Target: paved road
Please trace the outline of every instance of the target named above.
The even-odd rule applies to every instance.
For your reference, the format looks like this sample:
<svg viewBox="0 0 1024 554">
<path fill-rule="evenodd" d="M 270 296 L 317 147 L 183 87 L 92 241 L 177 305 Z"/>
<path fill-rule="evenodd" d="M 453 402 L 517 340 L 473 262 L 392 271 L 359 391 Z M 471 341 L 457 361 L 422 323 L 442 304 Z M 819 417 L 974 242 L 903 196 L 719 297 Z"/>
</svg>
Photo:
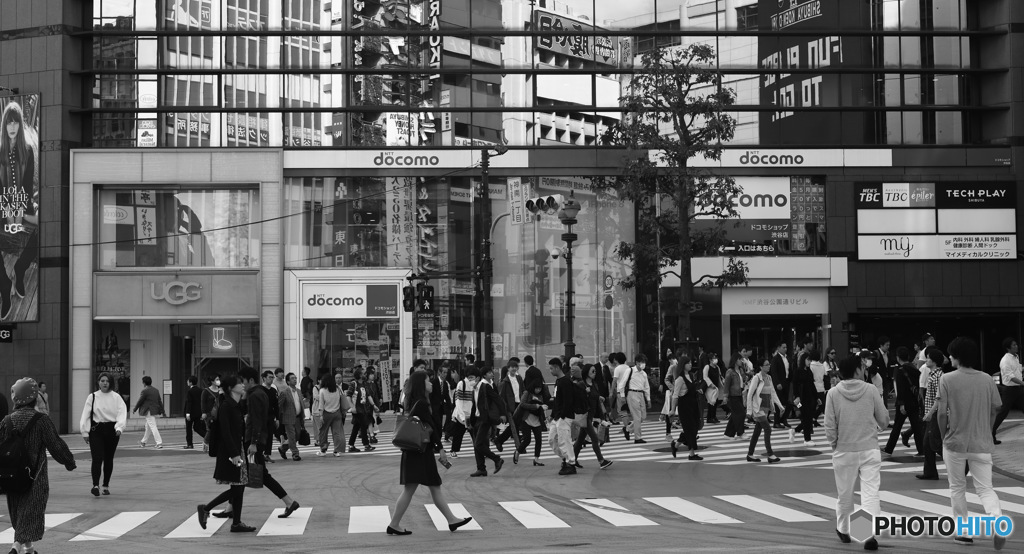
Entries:
<svg viewBox="0 0 1024 554">
<path fill-rule="evenodd" d="M 414 532 L 411 537 L 389 537 L 382 533 L 399 491 L 398 460 L 384 435 L 378 452 L 319 458 L 305 453 L 303 462 L 277 460 L 270 470 L 305 508 L 285 521 L 276 517 L 281 505 L 268 491 L 249 489 L 246 494 L 244 521 L 261 529 L 257 535 L 230 534 L 226 526 L 203 533 L 194 522 L 195 504 L 211 499 L 221 488 L 211 479 L 213 460 L 200 451 L 181 451 L 182 432 L 168 432 L 164 450 L 139 449 L 135 435 L 127 434 L 118 457 L 111 497 L 91 497 L 86 454 L 79 454 L 80 469 L 72 474 L 51 464 L 50 531 L 39 545 L 42 552 L 333 552 L 348 548 L 360 552 L 465 551 L 559 551 L 576 548 L 605 552 L 643 549 L 651 551 L 689 550 L 742 552 L 861 551 L 858 544 L 842 545 L 836 540 L 833 521 L 834 481 L 827 463 L 827 448 L 806 448 L 777 440 L 779 455 L 790 449 L 795 454 L 779 465 L 737 463 L 739 443 L 719 440 L 716 426 L 704 429 L 706 462 L 687 462 L 655 450 L 666 447 L 663 427 L 652 421 L 648 445 L 627 444 L 619 434 L 606 449 L 615 463 L 609 470 L 597 470 L 592 454 L 581 459 L 585 469 L 575 476 L 559 477 L 557 463 L 545 458 L 546 467 L 533 467 L 528 457 L 515 466 L 508 455 L 501 473 L 484 478 L 468 478 L 475 465 L 469 456 L 458 457 L 452 469 L 443 473 L 447 498 L 474 517 L 478 527 L 455 533 L 439 531 L 431 516 L 427 491 L 420 491 L 402 524 Z M 893 463 L 883 474 L 883 510 L 895 513 L 949 513 L 946 481 L 920 482 L 913 477 L 918 463 Z M 1006 514 L 1024 522 L 1024 483 L 1001 475 L 996 478 Z M 948 539 L 885 539 L 881 545 L 900 552 L 956 552 L 960 549 Z M 1024 551 L 1024 534 L 1009 541 L 1006 551 Z"/>
</svg>

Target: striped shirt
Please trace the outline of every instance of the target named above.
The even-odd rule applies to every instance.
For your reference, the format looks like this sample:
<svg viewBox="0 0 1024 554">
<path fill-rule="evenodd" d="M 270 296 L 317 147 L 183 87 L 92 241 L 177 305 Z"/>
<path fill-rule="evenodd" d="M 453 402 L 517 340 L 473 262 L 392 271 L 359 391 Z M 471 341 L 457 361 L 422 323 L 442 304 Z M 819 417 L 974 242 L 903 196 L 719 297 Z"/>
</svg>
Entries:
<svg viewBox="0 0 1024 554">
<path fill-rule="evenodd" d="M 474 400 L 474 385 L 467 379 L 463 379 L 456 387 L 454 393 L 454 402 L 453 417 L 462 424 L 466 424 L 473 410 Z"/>
</svg>

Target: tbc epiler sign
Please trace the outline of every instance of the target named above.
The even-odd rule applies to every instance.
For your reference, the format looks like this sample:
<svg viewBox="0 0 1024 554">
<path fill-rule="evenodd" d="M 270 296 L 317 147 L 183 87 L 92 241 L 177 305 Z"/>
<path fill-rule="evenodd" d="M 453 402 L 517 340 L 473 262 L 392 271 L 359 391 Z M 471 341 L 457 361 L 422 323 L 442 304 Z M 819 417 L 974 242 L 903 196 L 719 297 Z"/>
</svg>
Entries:
<svg viewBox="0 0 1024 554">
<path fill-rule="evenodd" d="M 303 284 L 300 302 L 303 319 L 346 319 L 391 318 L 397 317 L 398 294 L 396 285 L 336 284 Z"/>
</svg>

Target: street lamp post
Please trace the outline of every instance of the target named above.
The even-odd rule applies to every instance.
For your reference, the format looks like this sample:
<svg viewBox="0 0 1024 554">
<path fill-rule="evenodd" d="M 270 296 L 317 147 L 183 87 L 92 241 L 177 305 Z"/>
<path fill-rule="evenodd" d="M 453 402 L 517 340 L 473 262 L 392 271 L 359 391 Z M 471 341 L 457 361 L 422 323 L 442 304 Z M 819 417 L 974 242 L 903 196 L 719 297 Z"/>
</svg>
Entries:
<svg viewBox="0 0 1024 554">
<path fill-rule="evenodd" d="M 572 244 L 579 238 L 573 231 L 573 227 L 577 222 L 576 218 L 580 210 L 580 204 L 575 200 L 572 191 L 569 197 L 558 214 L 560 222 L 567 227 L 567 231 L 561 235 L 561 239 L 566 243 L 565 257 L 567 270 L 566 307 L 565 317 L 566 321 L 566 340 L 564 344 L 564 353 L 567 361 L 575 356 L 574 329 L 574 289 Z"/>
<path fill-rule="evenodd" d="M 489 191 L 489 178 L 490 160 L 492 156 L 500 156 L 508 152 L 508 147 L 504 145 L 497 145 L 492 149 L 496 152 L 492 154 L 490 148 L 482 148 L 481 153 L 481 174 L 482 196 L 481 200 L 484 235 L 482 242 L 479 269 L 481 276 L 482 310 L 483 330 L 484 337 L 483 344 L 483 355 L 479 359 L 493 361 L 493 346 L 492 342 L 493 324 L 493 300 L 491 294 L 491 286 L 493 262 L 491 255 L 491 234 L 493 230 Z"/>
</svg>

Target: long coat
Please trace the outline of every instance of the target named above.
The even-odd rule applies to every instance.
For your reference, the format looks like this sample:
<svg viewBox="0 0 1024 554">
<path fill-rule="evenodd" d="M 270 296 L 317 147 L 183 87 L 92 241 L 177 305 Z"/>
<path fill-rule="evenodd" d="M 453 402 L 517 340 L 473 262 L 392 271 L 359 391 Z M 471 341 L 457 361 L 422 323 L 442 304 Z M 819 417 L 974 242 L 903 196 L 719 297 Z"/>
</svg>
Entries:
<svg viewBox="0 0 1024 554">
<path fill-rule="evenodd" d="M 38 468 L 36 478 L 28 491 L 24 493 L 6 493 L 8 509 L 15 532 L 14 541 L 21 543 L 38 541 L 43 538 L 46 508 L 49 492 L 46 452 L 48 450 L 57 462 L 73 469 L 75 465 L 75 459 L 67 445 L 59 436 L 52 421 L 48 416 L 41 414 L 25 440 L 31 462 Z M 37 412 L 31 407 L 21 407 L 0 422 L 0 442 L 6 440 L 13 429 L 23 430 L 30 420 Z"/>
<path fill-rule="evenodd" d="M 230 461 L 232 457 L 245 455 L 242 443 L 245 430 L 244 416 L 241 407 L 227 394 L 220 402 L 217 417 L 220 435 L 217 444 L 217 454 L 214 475 L 214 479 L 221 483 L 242 484 L 240 468 L 236 466 Z"/>
</svg>

